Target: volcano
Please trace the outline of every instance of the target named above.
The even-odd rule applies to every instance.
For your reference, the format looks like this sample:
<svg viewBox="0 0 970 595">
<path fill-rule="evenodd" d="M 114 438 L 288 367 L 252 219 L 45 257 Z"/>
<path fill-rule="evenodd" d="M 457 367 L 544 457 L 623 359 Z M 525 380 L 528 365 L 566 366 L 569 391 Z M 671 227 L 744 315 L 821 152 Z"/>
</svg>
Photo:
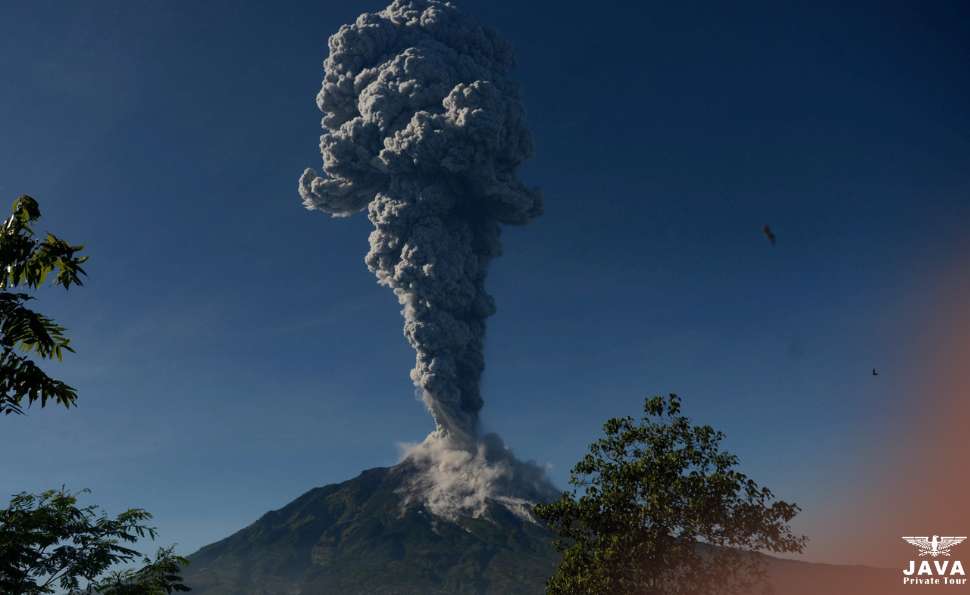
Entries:
<svg viewBox="0 0 970 595">
<path fill-rule="evenodd" d="M 268 512 L 255 522 L 227 538 L 207 546 L 192 555 L 185 576 L 195 595 L 540 595 L 558 560 L 549 531 L 499 500 L 488 502 L 483 515 L 446 518 L 432 514 L 423 503 L 405 496 L 418 470 L 406 461 L 393 467 L 370 469 L 345 482 L 312 489 L 279 510 Z M 858 566 L 815 564 L 765 556 L 767 572 L 776 595 L 839 595 L 886 594 L 899 592 L 899 571 Z"/>
<path fill-rule="evenodd" d="M 489 501 L 483 514 L 449 519 L 433 515 L 422 503 L 409 502 L 405 495 L 416 470 L 407 461 L 393 467 L 369 469 L 351 480 L 310 490 L 283 508 L 268 513 L 248 527 L 193 554 L 186 574 L 187 582 L 199 595 L 302 595 L 336 593 L 343 595 L 484 594 L 539 594 L 558 561 L 547 530 L 499 501 Z"/>
</svg>

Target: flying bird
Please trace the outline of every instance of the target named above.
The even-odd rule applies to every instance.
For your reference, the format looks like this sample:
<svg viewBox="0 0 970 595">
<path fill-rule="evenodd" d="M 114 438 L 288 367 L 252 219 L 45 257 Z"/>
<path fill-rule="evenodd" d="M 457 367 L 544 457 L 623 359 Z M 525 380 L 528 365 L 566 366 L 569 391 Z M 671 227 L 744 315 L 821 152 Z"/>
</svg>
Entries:
<svg viewBox="0 0 970 595">
<path fill-rule="evenodd" d="M 878 371 L 874 368 L 872 370 L 872 376 L 877 376 L 879 375 Z"/>
<path fill-rule="evenodd" d="M 762 231 L 765 236 L 770 242 L 773 247 L 776 243 L 776 237 L 771 229 L 768 224 L 765 224 L 762 229 Z"/>
</svg>

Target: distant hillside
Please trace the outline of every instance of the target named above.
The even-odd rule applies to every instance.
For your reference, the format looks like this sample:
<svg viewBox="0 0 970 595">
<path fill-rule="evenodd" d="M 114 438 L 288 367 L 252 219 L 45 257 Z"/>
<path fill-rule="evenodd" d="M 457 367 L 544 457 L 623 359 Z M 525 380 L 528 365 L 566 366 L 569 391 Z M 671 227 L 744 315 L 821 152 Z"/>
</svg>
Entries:
<svg viewBox="0 0 970 595">
<path fill-rule="evenodd" d="M 902 576 L 901 571 L 897 570 L 857 566 L 819 564 L 773 558 L 769 558 L 768 570 L 769 578 L 777 595 L 894 595 L 898 593 L 908 593 L 921 592 L 924 587 L 914 586 L 903 586 L 901 582 Z M 928 587 L 931 592 L 934 587 Z"/>
<path fill-rule="evenodd" d="M 420 505 L 403 510 L 398 492 L 413 469 L 404 464 L 393 467 L 372 469 L 351 480 L 311 490 L 280 510 L 270 512 L 248 527 L 223 540 L 203 548 L 191 556 L 186 579 L 197 595 L 521 595 L 539 595 L 558 558 L 550 544 L 550 534 L 538 525 L 524 521 L 496 503 L 489 510 L 489 519 L 466 518 L 453 522 L 430 516 Z M 822 565 L 769 558 L 769 574 L 779 595 L 889 594 L 897 589 L 899 572 L 859 567 Z"/>
</svg>

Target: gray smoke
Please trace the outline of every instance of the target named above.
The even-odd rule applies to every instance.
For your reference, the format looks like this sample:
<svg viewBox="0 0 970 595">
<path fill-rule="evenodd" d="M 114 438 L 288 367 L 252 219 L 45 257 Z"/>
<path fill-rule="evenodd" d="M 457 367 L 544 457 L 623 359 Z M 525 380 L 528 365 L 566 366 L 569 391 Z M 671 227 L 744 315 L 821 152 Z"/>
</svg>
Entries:
<svg viewBox="0 0 970 595">
<path fill-rule="evenodd" d="M 483 403 L 479 384 L 484 368 L 485 321 L 496 309 L 484 286 L 489 262 L 500 253 L 500 224 L 525 224 L 542 212 L 539 191 L 527 187 L 516 177 L 516 169 L 533 151 L 516 86 L 508 77 L 514 61 L 510 46 L 493 32 L 460 13 L 452 3 L 435 0 L 397 0 L 381 12 L 360 15 L 353 25 L 345 25 L 330 38 L 323 85 L 316 102 L 324 115 L 321 148 L 324 176 L 306 169 L 298 186 L 305 206 L 342 218 L 366 209 L 374 226 L 365 262 L 381 284 L 392 288 L 403 307 L 405 336 L 416 352 L 416 364 L 410 375 L 436 422 L 436 442 L 475 450 L 479 439 L 478 415 Z"/>
<path fill-rule="evenodd" d="M 531 507 L 535 502 L 550 501 L 558 497 L 559 493 L 547 480 L 545 470 L 534 463 L 519 461 L 496 434 L 488 434 L 481 437 L 474 449 L 451 444 L 446 436 L 433 433 L 421 443 L 400 445 L 403 456 L 402 465 L 410 465 L 416 472 L 403 490 L 403 503 L 405 507 L 414 502 L 425 505 L 432 514 L 454 520 L 463 515 L 478 517 L 488 514 L 489 504 L 494 503 L 504 507 L 523 519 L 532 520 Z"/>
</svg>

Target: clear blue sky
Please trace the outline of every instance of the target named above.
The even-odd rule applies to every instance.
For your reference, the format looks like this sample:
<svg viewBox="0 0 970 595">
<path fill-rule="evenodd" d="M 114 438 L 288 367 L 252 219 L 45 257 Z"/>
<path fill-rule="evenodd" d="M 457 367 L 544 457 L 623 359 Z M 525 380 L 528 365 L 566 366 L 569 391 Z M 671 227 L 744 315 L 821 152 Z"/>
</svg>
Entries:
<svg viewBox="0 0 970 595">
<path fill-rule="evenodd" d="M 914 399 L 911 342 L 937 271 L 961 262 L 970 270 L 966 232 L 970 214 L 970 16 L 965 2 L 799 3 L 571 3 L 543 2 L 463 3 L 514 43 L 519 59 L 518 76 L 538 149 L 522 178 L 545 189 L 546 214 L 529 227 L 508 229 L 488 283 L 499 307 L 489 329 L 484 418 L 523 457 L 549 464 L 559 485 L 607 417 L 638 412 L 643 395 L 674 390 L 684 395 L 689 415 L 723 429 L 750 475 L 803 506 L 802 531 L 828 518 L 879 447 L 872 437 L 892 421 L 889 404 Z M 41 200 L 44 228 L 88 246 L 90 279 L 76 292 L 45 291 L 37 305 L 69 326 L 78 352 L 54 370 L 81 391 L 77 410 L 31 409 L 28 416 L 0 418 L 0 494 L 58 486 L 93 489 L 92 500 L 111 510 L 140 505 L 154 512 L 165 543 L 178 542 L 187 553 L 234 531 L 310 489 L 397 460 L 397 442 L 420 440 L 433 426 L 407 379 L 414 358 L 402 335 L 398 304 L 362 264 L 370 225 L 363 216 L 341 221 L 303 210 L 295 186 L 304 166 L 318 167 L 319 113 L 314 105 L 329 33 L 379 2 L 17 2 L 0 7 L 0 200 L 28 192 Z M 778 233 L 774 249 L 759 232 L 766 222 Z"/>
</svg>

